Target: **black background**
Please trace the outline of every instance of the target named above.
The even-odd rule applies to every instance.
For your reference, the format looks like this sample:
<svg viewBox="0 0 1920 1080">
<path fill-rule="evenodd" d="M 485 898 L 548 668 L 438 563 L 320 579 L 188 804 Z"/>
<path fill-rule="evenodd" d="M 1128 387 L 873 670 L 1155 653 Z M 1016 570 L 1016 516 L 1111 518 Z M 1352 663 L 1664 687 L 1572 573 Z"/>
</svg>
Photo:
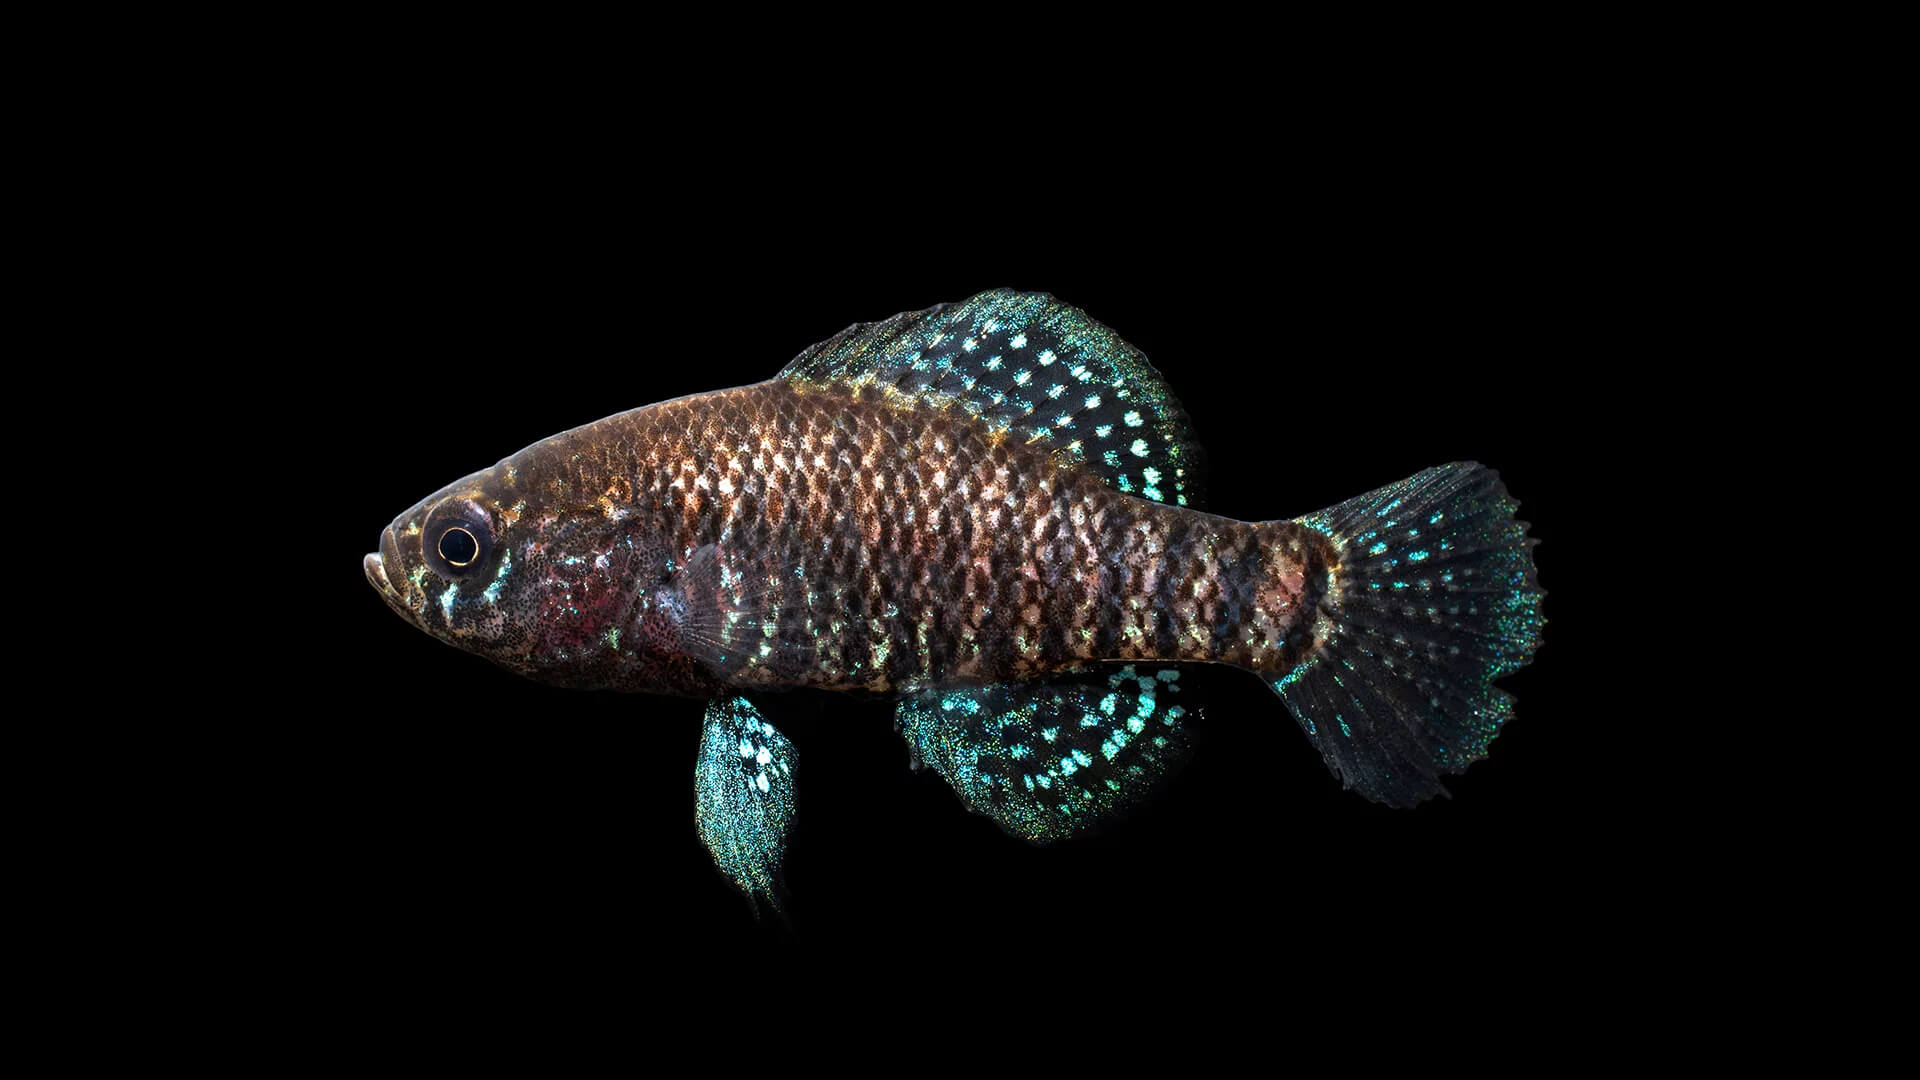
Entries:
<svg viewBox="0 0 1920 1080">
<path fill-rule="evenodd" d="M 1258 154 L 1166 176 L 1040 144 L 968 186 L 921 187 L 900 161 L 779 159 L 661 177 L 569 144 L 547 155 L 382 132 L 352 156 L 301 161 L 294 210 L 240 247 L 247 307 L 299 380 L 257 387 L 272 452 L 251 459 L 273 496 L 262 514 L 299 553 L 299 632 L 262 625 L 257 701 L 234 748 L 256 762 L 237 843 L 267 860 L 266 893 L 286 900 L 310 950 L 401 979 L 624 984 L 639 972 L 836 971 L 907 962 L 949 975 L 1248 971 L 1452 965 L 1469 956 L 1548 963 L 1588 935 L 1618 882 L 1620 800 L 1604 730 L 1621 721 L 1605 677 L 1612 475 L 1622 470 L 1620 434 L 1659 424 L 1622 390 L 1658 376 L 1613 327 L 1634 286 L 1618 276 L 1603 185 L 1571 181 L 1573 161 L 1442 141 L 1418 155 L 1287 176 Z M 1039 850 L 964 810 L 935 774 L 911 772 L 885 705 L 803 693 L 763 703 L 798 748 L 798 817 L 788 856 L 789 919 L 757 921 L 711 866 L 693 831 L 692 768 L 702 702 L 545 689 L 432 640 L 393 617 L 363 579 L 360 560 L 389 519 L 438 487 L 558 430 L 660 399 L 764 379 L 801 349 L 847 325 L 1001 286 L 1048 291 L 1088 311 L 1148 354 L 1188 409 L 1209 455 L 1209 510 L 1250 520 L 1297 516 L 1450 459 L 1496 466 L 1533 526 L 1549 624 L 1535 665 L 1503 683 L 1519 699 L 1517 718 L 1443 801 L 1395 812 L 1339 790 L 1276 696 L 1250 675 L 1198 671 L 1189 692 L 1206 703 L 1195 762 L 1151 805 L 1100 836 Z"/>
</svg>

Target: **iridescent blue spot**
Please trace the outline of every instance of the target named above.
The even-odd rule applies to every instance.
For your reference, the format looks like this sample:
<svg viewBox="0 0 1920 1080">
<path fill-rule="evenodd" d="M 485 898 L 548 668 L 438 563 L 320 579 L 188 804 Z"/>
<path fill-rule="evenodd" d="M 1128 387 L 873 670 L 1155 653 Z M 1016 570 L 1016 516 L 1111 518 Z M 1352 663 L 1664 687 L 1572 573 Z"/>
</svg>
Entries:
<svg viewBox="0 0 1920 1080">
<path fill-rule="evenodd" d="M 505 550 L 503 554 L 501 563 L 493 580 L 483 592 L 483 598 L 490 604 L 497 603 L 499 595 L 512 564 L 511 550 Z M 614 629 L 612 642 L 617 650 L 618 640 L 618 630 Z"/>
</svg>

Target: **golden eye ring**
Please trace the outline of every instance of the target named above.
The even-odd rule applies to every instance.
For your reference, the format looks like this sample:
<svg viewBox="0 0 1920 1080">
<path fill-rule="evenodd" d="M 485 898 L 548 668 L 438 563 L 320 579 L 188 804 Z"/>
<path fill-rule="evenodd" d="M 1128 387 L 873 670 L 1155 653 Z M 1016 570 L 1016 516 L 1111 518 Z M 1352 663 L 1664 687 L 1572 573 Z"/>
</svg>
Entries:
<svg viewBox="0 0 1920 1080">
<path fill-rule="evenodd" d="M 480 550 L 479 540 L 468 530 L 460 526 L 454 526 L 444 530 L 436 546 L 440 557 L 453 567 L 462 568 L 470 565 L 478 559 Z M 466 549 L 467 557 L 462 561 L 446 551 L 447 538 L 457 532 L 466 538 L 466 544 L 471 546 Z M 463 545 L 456 544 L 456 548 Z"/>
</svg>

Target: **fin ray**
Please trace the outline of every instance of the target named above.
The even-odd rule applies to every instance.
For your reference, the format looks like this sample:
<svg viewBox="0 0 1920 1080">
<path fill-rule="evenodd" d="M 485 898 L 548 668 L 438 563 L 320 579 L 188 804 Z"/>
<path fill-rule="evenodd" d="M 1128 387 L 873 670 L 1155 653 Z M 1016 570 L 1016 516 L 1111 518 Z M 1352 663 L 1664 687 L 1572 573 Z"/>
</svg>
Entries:
<svg viewBox="0 0 1920 1080">
<path fill-rule="evenodd" d="M 1530 662 L 1545 621 L 1526 523 L 1512 517 L 1517 506 L 1491 469 L 1469 462 L 1437 467 L 1296 521 L 1331 537 L 1339 550 L 1332 590 L 1321 600 L 1314 632 L 1316 651 L 1273 685 L 1336 775 L 1371 800 L 1407 807 L 1446 792 L 1439 779 L 1485 756 L 1494 736 L 1512 714 L 1512 697 L 1492 684 Z"/>
<path fill-rule="evenodd" d="M 744 698 L 738 695 L 711 701 L 705 714 L 695 776 L 696 822 L 700 838 L 723 875 L 744 894 L 757 913 L 761 902 L 780 912 L 781 869 L 794 810 L 793 789 L 794 751 L 791 743 Z"/>
<path fill-rule="evenodd" d="M 718 676 L 737 671 L 750 659 L 777 677 L 805 672 L 815 663 L 815 644 L 793 638 L 783 629 L 791 624 L 764 581 L 735 567 L 736 560 L 712 543 L 694 550 L 671 576 L 664 591 L 676 611 L 677 646 Z"/>
</svg>

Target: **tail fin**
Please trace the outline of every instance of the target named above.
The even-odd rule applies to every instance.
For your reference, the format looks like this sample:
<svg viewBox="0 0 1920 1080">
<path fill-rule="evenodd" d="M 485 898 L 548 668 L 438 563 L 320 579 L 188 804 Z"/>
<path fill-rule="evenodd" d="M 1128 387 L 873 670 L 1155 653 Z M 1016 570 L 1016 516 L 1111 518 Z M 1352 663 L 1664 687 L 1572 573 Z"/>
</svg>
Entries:
<svg viewBox="0 0 1920 1080">
<path fill-rule="evenodd" d="M 1492 682 L 1525 666 L 1540 643 L 1543 621 L 1527 523 L 1513 519 L 1516 505 L 1492 470 L 1470 461 L 1437 467 L 1296 521 L 1333 539 L 1338 553 L 1330 589 L 1319 605 L 1314 650 L 1297 668 L 1272 683 L 1326 761 L 1344 783 L 1374 801 L 1407 808 L 1445 791 L 1438 777 L 1461 771 L 1480 758 L 1512 711 L 1512 699 Z"/>
</svg>

